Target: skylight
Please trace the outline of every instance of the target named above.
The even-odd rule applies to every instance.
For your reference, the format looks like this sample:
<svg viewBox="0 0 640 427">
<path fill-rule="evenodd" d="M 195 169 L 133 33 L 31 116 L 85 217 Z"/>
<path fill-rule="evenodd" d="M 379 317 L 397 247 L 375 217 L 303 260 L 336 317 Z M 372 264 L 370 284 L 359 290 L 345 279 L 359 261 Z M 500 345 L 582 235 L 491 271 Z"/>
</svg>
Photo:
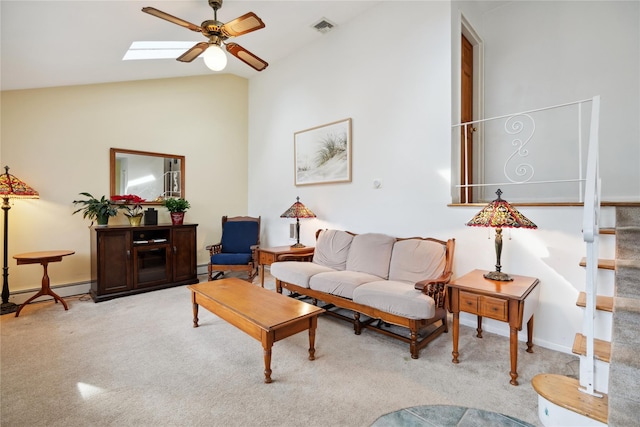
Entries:
<svg viewBox="0 0 640 427">
<path fill-rule="evenodd" d="M 124 56 L 123 60 L 159 59 L 175 59 L 181 55 L 187 50 L 195 45 L 198 42 L 190 41 L 181 42 L 175 41 L 139 41 L 137 42 L 133 42 Z"/>
</svg>

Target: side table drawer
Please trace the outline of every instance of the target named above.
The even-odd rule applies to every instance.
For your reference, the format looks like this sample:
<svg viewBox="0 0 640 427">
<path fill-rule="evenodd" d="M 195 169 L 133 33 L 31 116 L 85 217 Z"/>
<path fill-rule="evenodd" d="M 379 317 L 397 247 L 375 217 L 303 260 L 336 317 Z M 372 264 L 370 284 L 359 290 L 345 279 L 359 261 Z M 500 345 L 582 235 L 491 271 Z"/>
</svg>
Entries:
<svg viewBox="0 0 640 427">
<path fill-rule="evenodd" d="M 508 321 L 508 300 L 479 295 L 463 291 L 459 291 L 459 302 L 460 310 L 462 311 L 480 316 L 502 321 Z"/>
<path fill-rule="evenodd" d="M 502 299 L 483 296 L 480 299 L 480 311 L 482 316 L 502 321 L 508 321 L 508 301 Z"/>
<path fill-rule="evenodd" d="M 479 315 L 479 297 L 478 295 L 462 291 L 459 291 L 459 302 L 460 310 L 469 313 Z"/>
<path fill-rule="evenodd" d="M 276 255 L 272 253 L 264 252 L 260 251 L 259 254 L 259 264 L 264 265 L 271 265 L 276 259 Z"/>
</svg>

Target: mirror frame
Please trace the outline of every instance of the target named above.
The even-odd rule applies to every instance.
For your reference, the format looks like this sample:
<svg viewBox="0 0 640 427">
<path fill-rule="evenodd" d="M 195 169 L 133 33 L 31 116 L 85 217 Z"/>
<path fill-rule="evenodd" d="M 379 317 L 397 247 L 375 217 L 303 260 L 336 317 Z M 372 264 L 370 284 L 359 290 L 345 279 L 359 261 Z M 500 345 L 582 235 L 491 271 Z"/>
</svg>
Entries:
<svg viewBox="0 0 640 427">
<path fill-rule="evenodd" d="M 110 148 L 110 197 L 116 195 L 116 154 L 129 154 L 147 156 L 167 158 L 176 159 L 180 159 L 180 175 L 181 197 L 185 199 L 185 156 L 171 154 L 133 150 L 116 148 Z M 152 201 L 146 201 L 141 204 L 150 205 L 160 205 L 162 202 Z"/>
</svg>

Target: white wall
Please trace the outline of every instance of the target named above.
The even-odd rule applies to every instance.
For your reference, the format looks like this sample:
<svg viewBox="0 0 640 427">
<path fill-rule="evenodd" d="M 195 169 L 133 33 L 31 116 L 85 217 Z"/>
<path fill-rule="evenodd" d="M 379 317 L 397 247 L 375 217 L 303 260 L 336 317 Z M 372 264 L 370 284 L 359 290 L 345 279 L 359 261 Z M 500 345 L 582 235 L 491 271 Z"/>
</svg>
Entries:
<svg viewBox="0 0 640 427">
<path fill-rule="evenodd" d="M 199 264 L 206 264 L 208 259 L 205 245 L 219 242 L 222 215 L 245 215 L 247 207 L 247 174 L 248 84 L 246 79 L 230 75 L 208 76 L 2 92 L 1 162 L 11 167 L 10 172 L 39 191 L 40 200 L 16 200 L 10 211 L 9 230 L 9 282 L 11 292 L 39 289 L 42 276 L 42 267 L 38 265 L 17 266 L 11 255 L 24 252 L 58 249 L 74 249 L 76 254 L 48 267 L 52 286 L 88 282 L 90 278 L 89 221 L 83 219 L 81 214 L 71 215 L 75 208 L 71 201 L 81 198 L 78 193 L 88 192 L 98 197 L 109 194 L 109 147 L 185 155 L 185 195 L 192 205 L 185 218 L 186 222 L 199 224 L 197 244 Z M 159 207 L 159 223 L 170 223 L 169 215 L 164 208 Z M 121 212 L 110 224 L 128 224 Z"/>
<path fill-rule="evenodd" d="M 325 35 L 321 41 L 284 61 L 272 65 L 268 72 L 250 80 L 249 97 L 249 212 L 254 215 L 262 215 L 265 226 L 263 244 L 271 246 L 290 244 L 287 220 L 278 217 L 299 197 L 319 218 L 302 221 L 301 241 L 313 246 L 315 229 L 327 227 L 360 232 L 381 232 L 403 237 L 416 235 L 456 239 L 455 275 L 461 275 L 475 268 L 491 270 L 496 262 L 492 235 L 488 231 L 463 226 L 480 207 L 450 207 L 449 179 L 452 97 L 452 12 L 449 2 L 383 2 L 383 3 L 357 19 Z M 502 257 L 503 271 L 540 278 L 541 303 L 536 313 L 535 342 L 539 345 L 569 352 L 576 332 L 581 326 L 581 311 L 575 306 L 576 296 L 584 287 L 584 270 L 577 264 L 585 254 L 581 234 L 581 207 L 550 208 L 531 207 L 519 209 L 538 225 L 539 230 L 508 230 Z M 293 132 L 348 117 L 353 119 L 353 180 L 349 183 L 295 187 L 293 179 Z M 484 328 L 507 336 L 508 326 L 487 320 Z M 402 22 L 390 37 L 381 36 L 380 29 Z M 475 317 L 462 315 L 463 324 L 475 325 Z M 383 181 L 380 189 L 373 189 L 374 178 Z M 602 250 L 613 250 L 605 243 Z"/>
<path fill-rule="evenodd" d="M 553 1 L 469 2 L 454 2 L 454 16 L 459 9 L 480 35 L 484 43 L 484 117 L 491 117 L 601 96 L 600 137 L 600 170 L 602 178 L 602 198 L 606 201 L 640 200 L 640 86 L 640 3 L 636 1 Z M 546 120 L 554 116 L 559 119 L 552 125 L 534 114 L 534 119 L 538 121 L 535 136 L 527 146 L 529 153 L 527 161 L 536 168 L 536 179 L 569 179 L 577 177 L 577 107 L 546 114 Z M 501 173 L 505 157 L 496 156 L 488 156 L 487 172 Z M 555 158 L 574 157 L 569 164 L 574 168 L 561 167 Z M 522 191 L 544 193 L 539 186 L 524 186 Z M 488 182 L 496 182 L 499 178 L 486 176 Z M 566 186 L 571 192 L 577 185 Z"/>
</svg>

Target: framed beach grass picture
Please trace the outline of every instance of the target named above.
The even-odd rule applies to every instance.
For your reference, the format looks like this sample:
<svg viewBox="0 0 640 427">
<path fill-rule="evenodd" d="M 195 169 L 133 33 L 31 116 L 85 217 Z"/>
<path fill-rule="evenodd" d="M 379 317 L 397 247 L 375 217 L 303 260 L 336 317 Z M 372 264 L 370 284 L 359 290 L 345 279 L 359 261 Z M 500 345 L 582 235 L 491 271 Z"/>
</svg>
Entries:
<svg viewBox="0 0 640 427">
<path fill-rule="evenodd" d="M 318 184 L 346 182 L 351 182 L 351 166 L 352 162 L 351 155 L 351 117 L 343 120 L 338 121 L 300 131 L 294 133 L 295 186 Z"/>
</svg>

